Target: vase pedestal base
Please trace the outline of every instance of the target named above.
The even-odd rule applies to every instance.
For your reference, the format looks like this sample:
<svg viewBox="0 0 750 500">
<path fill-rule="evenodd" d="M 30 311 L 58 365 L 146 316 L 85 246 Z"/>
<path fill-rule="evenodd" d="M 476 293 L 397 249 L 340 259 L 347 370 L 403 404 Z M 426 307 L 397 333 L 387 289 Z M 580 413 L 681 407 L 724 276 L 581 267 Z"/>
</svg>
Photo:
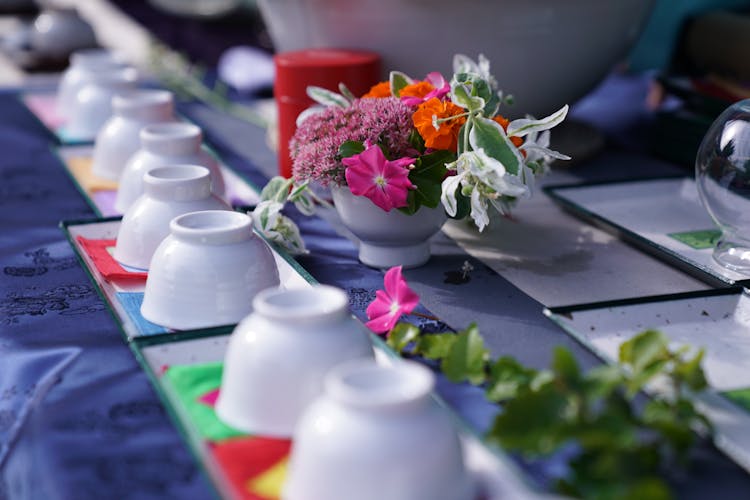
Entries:
<svg viewBox="0 0 750 500">
<path fill-rule="evenodd" d="M 750 273 L 750 244 L 743 242 L 742 243 L 721 239 L 717 244 L 713 252 L 713 259 L 723 266 L 731 270 L 746 274 Z"/>
<path fill-rule="evenodd" d="M 391 267 L 400 265 L 406 268 L 411 268 L 420 266 L 426 263 L 430 257 L 430 245 L 428 240 L 414 245 L 391 246 L 379 245 L 362 241 L 359 248 L 359 259 L 362 263 L 371 267 L 386 269 Z"/>
</svg>

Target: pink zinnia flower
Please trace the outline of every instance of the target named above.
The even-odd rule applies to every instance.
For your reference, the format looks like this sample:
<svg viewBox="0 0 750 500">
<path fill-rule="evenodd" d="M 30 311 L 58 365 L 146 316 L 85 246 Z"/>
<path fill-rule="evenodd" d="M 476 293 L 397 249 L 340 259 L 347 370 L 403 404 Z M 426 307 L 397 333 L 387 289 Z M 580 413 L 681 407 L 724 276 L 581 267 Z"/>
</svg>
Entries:
<svg viewBox="0 0 750 500">
<path fill-rule="evenodd" d="M 385 274 L 384 279 L 385 290 L 376 290 L 376 299 L 367 307 L 366 314 L 370 320 L 365 325 L 374 332 L 380 334 L 388 332 L 393 329 L 402 315 L 411 313 L 419 303 L 419 297 L 408 285 L 402 275 L 402 266 L 390 268 Z"/>
<path fill-rule="evenodd" d="M 374 144 L 366 144 L 367 148 L 361 153 L 341 160 L 346 167 L 345 176 L 349 188 L 353 195 L 368 197 L 376 206 L 387 212 L 394 208 L 407 206 L 408 190 L 415 187 L 408 178 L 409 171 L 406 167 L 414 162 L 413 158 L 406 157 L 391 161 L 387 160 L 380 147 Z"/>
</svg>

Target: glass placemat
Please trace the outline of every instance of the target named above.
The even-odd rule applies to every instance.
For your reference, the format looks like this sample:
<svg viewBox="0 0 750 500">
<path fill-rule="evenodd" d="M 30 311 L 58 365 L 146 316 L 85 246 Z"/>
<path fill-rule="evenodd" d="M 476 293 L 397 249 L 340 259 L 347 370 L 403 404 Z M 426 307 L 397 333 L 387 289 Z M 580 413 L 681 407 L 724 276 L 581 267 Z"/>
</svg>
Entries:
<svg viewBox="0 0 750 500">
<path fill-rule="evenodd" d="M 710 387 L 698 400 L 700 408 L 716 426 L 716 445 L 744 468 L 750 472 L 750 364 L 750 295 L 739 288 L 722 289 L 546 309 L 545 314 L 567 332 L 609 363 L 617 362 L 619 344 L 647 329 L 661 330 L 676 346 L 686 344 L 706 350 L 703 364 Z M 654 385 L 649 391 L 658 392 L 660 387 Z"/>
<path fill-rule="evenodd" d="M 130 345 L 151 379 L 164 404 L 197 459 L 221 496 L 225 498 L 254 498 L 272 500 L 278 498 L 286 472 L 286 460 L 292 443 L 287 440 L 247 435 L 223 423 L 216 415 L 213 408 L 219 391 L 225 351 L 230 335 L 196 331 L 184 334 L 136 338 Z M 484 493 L 483 500 L 506 498 L 537 498 L 538 494 L 530 489 L 505 456 L 496 450 L 487 448 L 461 421 L 456 420 L 463 443 L 465 462 Z M 386 364 L 401 361 L 377 336 L 372 336 L 377 361 Z"/>
<path fill-rule="evenodd" d="M 144 336 L 162 335 L 171 332 L 146 321 L 140 314 L 139 300 L 145 288 L 145 280 L 131 279 L 105 278 L 90 255 L 81 244 L 82 238 L 90 240 L 115 240 L 121 223 L 120 217 L 79 221 L 63 221 L 61 226 L 84 268 L 111 312 L 126 339 L 130 340 L 134 338 Z M 288 288 L 310 287 L 315 281 L 290 255 L 270 244 L 279 272 L 281 286 Z M 231 331 L 234 325 L 214 325 L 221 331 Z"/>
<path fill-rule="evenodd" d="M 87 137 L 72 135 L 66 128 L 66 119 L 57 112 L 57 98 L 56 93 L 48 91 L 38 91 L 36 92 L 26 92 L 19 95 L 19 98 L 40 123 L 53 133 L 61 144 L 73 145 L 86 144 L 90 144 L 94 142 L 95 137 Z"/>
<path fill-rule="evenodd" d="M 690 178 L 680 177 L 616 182 L 545 187 L 545 192 L 561 206 L 575 215 L 604 229 L 656 256 L 715 286 L 750 284 L 750 276 L 727 269 L 715 262 L 712 256 L 713 246 L 718 236 L 718 229 L 701 204 L 694 180 Z"/>
<path fill-rule="evenodd" d="M 98 177 L 92 173 L 92 158 L 93 146 L 87 146 L 66 146 L 58 147 L 55 151 L 77 188 L 97 215 L 101 217 L 107 217 L 123 215 L 114 208 L 118 186 L 118 182 Z M 235 171 L 225 163 L 221 159 L 215 151 L 211 150 L 211 154 L 216 158 L 219 163 L 226 187 L 225 197 L 232 206 L 255 206 L 260 200 L 258 187 Z"/>
</svg>

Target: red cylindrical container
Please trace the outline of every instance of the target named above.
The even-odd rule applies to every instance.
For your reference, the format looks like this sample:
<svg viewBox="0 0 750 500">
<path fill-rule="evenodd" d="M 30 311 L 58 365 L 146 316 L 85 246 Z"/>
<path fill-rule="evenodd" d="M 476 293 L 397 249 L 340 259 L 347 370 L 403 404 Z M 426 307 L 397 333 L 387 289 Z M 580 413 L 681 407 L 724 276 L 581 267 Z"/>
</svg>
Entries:
<svg viewBox="0 0 750 500">
<path fill-rule="evenodd" d="M 289 142 L 296 129 L 296 119 L 299 114 L 314 103 L 306 94 L 306 87 L 313 85 L 337 92 L 339 83 L 344 83 L 356 97 L 365 93 L 380 80 L 381 72 L 380 56 L 372 52 L 323 48 L 279 53 L 274 56 L 276 74 L 275 79 L 274 92 L 278 110 L 279 156 L 279 173 L 285 177 L 291 177 L 292 169 L 292 161 L 289 155 Z"/>
</svg>

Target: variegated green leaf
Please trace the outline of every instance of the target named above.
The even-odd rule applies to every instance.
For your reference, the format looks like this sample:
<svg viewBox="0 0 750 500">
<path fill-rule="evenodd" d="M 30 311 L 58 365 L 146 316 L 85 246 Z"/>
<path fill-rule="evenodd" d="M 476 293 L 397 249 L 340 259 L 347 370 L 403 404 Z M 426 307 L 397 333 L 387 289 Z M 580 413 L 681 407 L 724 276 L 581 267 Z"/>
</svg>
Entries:
<svg viewBox="0 0 750 500">
<path fill-rule="evenodd" d="M 323 88 L 315 86 L 307 86 L 307 95 L 314 101 L 327 106 L 338 106 L 344 108 L 348 107 L 350 103 L 344 96 Z"/>
<path fill-rule="evenodd" d="M 558 111 L 540 120 L 530 119 L 518 119 L 511 122 L 508 127 L 507 135 L 521 137 L 533 132 L 539 132 L 550 129 L 561 123 L 565 118 L 568 112 L 568 105 L 565 105 Z"/>
</svg>

